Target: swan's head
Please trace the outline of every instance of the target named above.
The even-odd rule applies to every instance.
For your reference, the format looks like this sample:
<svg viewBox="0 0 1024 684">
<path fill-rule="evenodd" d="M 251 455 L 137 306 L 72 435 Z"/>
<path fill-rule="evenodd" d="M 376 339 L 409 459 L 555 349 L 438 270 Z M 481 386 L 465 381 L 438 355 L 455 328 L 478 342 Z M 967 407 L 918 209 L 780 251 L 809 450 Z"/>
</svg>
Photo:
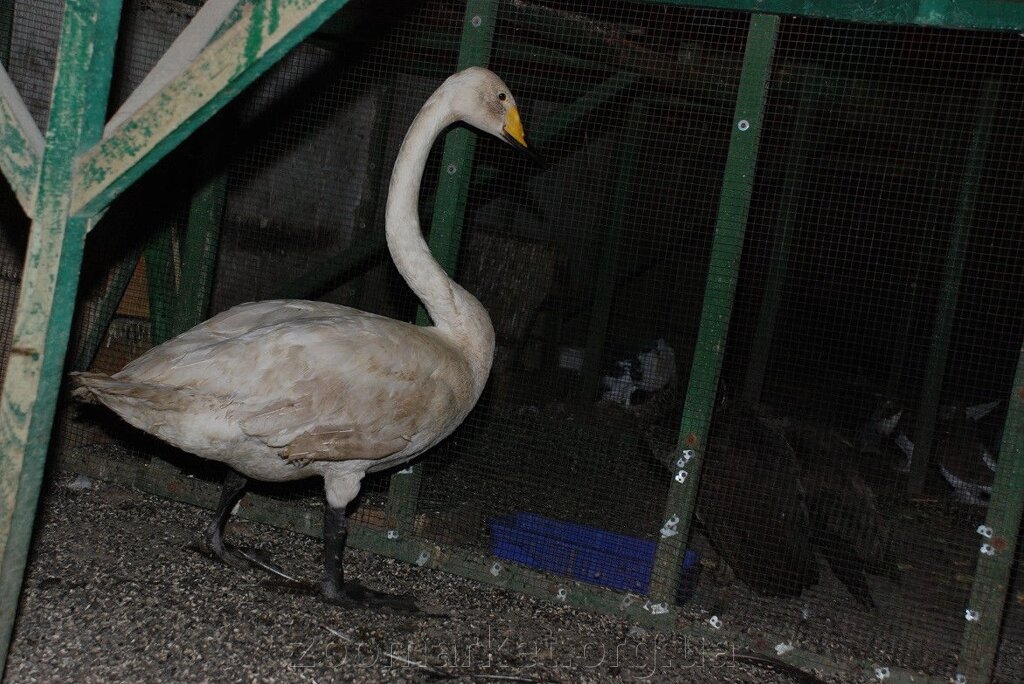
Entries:
<svg viewBox="0 0 1024 684">
<path fill-rule="evenodd" d="M 481 67 L 471 67 L 449 77 L 440 89 L 448 94 L 450 107 L 456 118 L 492 135 L 533 156 L 527 145 L 524 131 L 518 108 L 509 88 L 494 72 Z"/>
</svg>

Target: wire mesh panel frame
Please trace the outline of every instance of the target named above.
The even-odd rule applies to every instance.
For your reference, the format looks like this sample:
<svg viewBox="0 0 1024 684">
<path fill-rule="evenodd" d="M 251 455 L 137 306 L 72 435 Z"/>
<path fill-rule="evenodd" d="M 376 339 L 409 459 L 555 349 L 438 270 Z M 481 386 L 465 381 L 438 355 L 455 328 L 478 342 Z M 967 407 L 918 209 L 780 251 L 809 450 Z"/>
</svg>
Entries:
<svg viewBox="0 0 1024 684">
<path fill-rule="evenodd" d="M 989 606 L 1005 601 L 1006 582 L 1004 572 L 1008 574 L 1020 512 L 1021 470 L 1020 466 L 1021 440 L 1019 430 L 1009 429 L 1004 444 L 1008 464 L 1018 463 L 1018 467 L 1001 467 L 995 490 L 1003 494 L 995 498 L 988 518 L 1009 548 L 1004 555 L 980 557 L 974 590 L 989 597 Z M 413 562 L 449 569 L 487 581 L 496 581 L 509 586 L 532 591 L 543 584 L 527 570 L 504 568 L 496 575 L 485 557 L 477 563 L 468 563 L 440 549 L 423 546 L 403 538 L 383 540 L 376 537 L 377 531 L 354 534 L 353 543 Z M 837 10 L 834 3 L 800 3 L 800 8 L 791 7 L 792 3 L 755 3 L 760 11 L 792 13 L 806 12 L 810 16 L 846 19 L 850 18 L 943 25 L 980 26 L 986 28 L 1013 28 L 1005 17 L 987 14 L 961 18 L 962 24 L 955 23 L 958 17 L 937 16 L 919 11 L 910 13 L 885 10 L 879 15 L 854 14 L 856 10 Z M 560 597 L 575 604 L 622 612 L 636 618 L 664 624 L 666 619 L 651 615 L 651 608 L 662 603 L 656 600 L 644 607 L 643 603 L 618 594 L 568 582 L 547 593 L 554 598 Z M 993 653 L 998 632 L 998 613 L 989 608 L 980 614 L 980 619 L 969 621 L 965 638 L 965 655 L 968 638 L 989 646 Z M 147 482 L 133 480 L 141 488 L 210 505 L 201 495 L 182 495 L 178 476 L 157 476 Z M 768 15 L 755 15 L 751 37 L 764 41 L 759 48 L 770 54 L 778 19 Z M 699 430 L 706 430 L 706 422 L 684 423 L 683 437 L 694 435 L 693 445 L 700 444 Z M 1020 426 L 1020 395 L 1014 395 L 1009 424 Z M 990 665 L 981 664 L 964 674 L 970 682 L 982 677 Z M 703 2 L 696 5 L 746 9 L 754 3 L 719 3 Z M 301 517 L 288 525 L 316 533 L 316 525 Z M 730 169 L 724 183 L 741 180 L 743 171 Z M 737 120 L 737 132 L 748 132 L 752 118 Z M 809 655 L 797 653 L 791 657 L 794 661 L 812 664 L 815 660 Z M 662 554 L 678 555 L 678 546 L 674 543 L 662 547 Z M 689 513 L 682 506 L 679 523 L 683 529 L 688 523 Z M 765 60 L 757 60 L 749 69 L 768 69 Z M 903 3 L 903 10 L 917 10 L 917 3 Z M 701 372 L 715 374 L 713 365 L 700 368 Z M 1002 597 L 992 593 L 991 587 L 1003 587 Z M 687 486 L 696 486 L 696 472 L 691 471 L 694 479 L 686 481 Z M 753 93 L 757 92 L 759 79 L 754 75 Z M 658 593 L 668 595 L 671 587 L 662 587 Z M 992 3 L 971 3 L 982 9 Z M 979 584 L 982 574 L 987 575 L 984 587 Z M 1014 387 L 1023 385 L 1019 373 Z M 398 513 L 396 520 L 403 521 L 406 513 Z M 401 476 L 404 482 L 413 483 L 414 479 Z M 747 128 L 739 128 L 740 121 L 747 121 Z M 269 511 L 267 521 L 281 523 L 282 519 L 270 520 Z M 705 400 L 709 404 L 715 400 L 713 395 Z M 766 81 L 761 79 L 762 96 Z M 703 387 L 715 387 L 712 381 Z M 258 503 L 253 510 L 259 511 Z"/>
</svg>

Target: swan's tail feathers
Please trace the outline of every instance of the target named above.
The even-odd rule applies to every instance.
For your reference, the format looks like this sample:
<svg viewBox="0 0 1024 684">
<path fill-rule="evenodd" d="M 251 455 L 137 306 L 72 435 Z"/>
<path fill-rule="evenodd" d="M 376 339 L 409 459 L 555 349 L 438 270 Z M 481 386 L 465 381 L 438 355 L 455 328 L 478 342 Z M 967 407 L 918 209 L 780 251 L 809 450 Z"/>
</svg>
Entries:
<svg viewBox="0 0 1024 684">
<path fill-rule="evenodd" d="M 130 406 L 134 408 L 133 412 L 144 410 L 165 412 L 186 410 L 196 405 L 198 397 L 187 389 L 162 385 L 135 382 L 115 379 L 104 374 L 85 372 L 70 373 L 73 385 L 72 396 L 83 403 L 103 404 L 124 416 L 123 407 Z"/>
<path fill-rule="evenodd" d="M 73 372 L 69 374 L 72 382 L 72 389 L 71 394 L 74 399 L 82 403 L 95 404 L 101 403 L 93 390 L 93 387 L 101 387 L 106 383 L 112 382 L 108 376 L 100 373 L 80 372 Z"/>
</svg>

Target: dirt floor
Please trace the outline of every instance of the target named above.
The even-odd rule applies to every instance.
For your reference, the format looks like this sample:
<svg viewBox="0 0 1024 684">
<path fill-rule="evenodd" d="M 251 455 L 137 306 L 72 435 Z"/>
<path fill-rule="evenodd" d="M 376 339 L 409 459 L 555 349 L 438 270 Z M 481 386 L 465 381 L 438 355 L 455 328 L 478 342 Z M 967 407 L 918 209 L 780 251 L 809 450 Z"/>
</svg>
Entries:
<svg viewBox="0 0 1024 684">
<path fill-rule="evenodd" d="M 355 550 L 347 553 L 349 574 L 388 592 L 414 591 L 425 608 L 447 616 L 412 617 L 338 608 L 323 603 L 317 596 L 282 592 L 254 571 L 236 571 L 192 550 L 208 520 L 208 512 L 108 484 L 61 474 L 46 490 L 6 671 L 6 682 L 234 682 L 521 681 L 525 682 L 636 681 L 681 682 L 788 682 L 791 676 L 740 660 L 727 643 L 714 644 L 654 633 L 614 617 L 584 612 Z M 287 567 L 310 578 L 319 576 L 321 549 L 319 540 L 244 521 L 231 524 L 228 535 L 238 543 L 260 548 Z"/>
</svg>

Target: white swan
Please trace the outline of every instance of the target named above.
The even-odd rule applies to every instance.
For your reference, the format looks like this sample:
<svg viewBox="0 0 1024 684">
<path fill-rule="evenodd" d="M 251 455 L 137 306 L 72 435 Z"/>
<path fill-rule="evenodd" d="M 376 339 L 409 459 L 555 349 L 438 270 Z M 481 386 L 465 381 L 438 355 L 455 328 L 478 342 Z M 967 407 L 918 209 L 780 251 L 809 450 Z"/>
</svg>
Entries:
<svg viewBox="0 0 1024 684">
<path fill-rule="evenodd" d="M 413 122 L 400 149 L 391 180 L 386 213 L 386 238 L 396 268 L 430 313 L 434 327 L 422 327 L 334 304 L 299 300 L 264 301 L 238 305 L 149 351 L 112 376 L 75 372 L 75 398 L 104 404 L 132 425 L 190 453 L 226 464 L 229 468 L 217 512 L 208 532 L 211 551 L 231 564 L 263 562 L 223 544 L 224 526 L 248 479 L 287 481 L 318 475 L 324 478 L 326 496 L 324 596 L 343 605 L 361 601 L 408 609 L 412 601 L 371 592 L 343 579 L 342 553 L 345 541 L 345 507 L 356 497 L 365 474 L 409 461 L 450 434 L 477 403 L 491 368 L 495 337 L 489 316 L 478 300 L 447 276 L 431 254 L 421 234 L 417 208 L 421 177 L 433 142 L 449 125 L 461 120 L 525 150 L 526 144 L 517 106 L 507 86 L 494 73 L 482 68 L 471 68 L 449 77 L 429 98 Z"/>
</svg>

